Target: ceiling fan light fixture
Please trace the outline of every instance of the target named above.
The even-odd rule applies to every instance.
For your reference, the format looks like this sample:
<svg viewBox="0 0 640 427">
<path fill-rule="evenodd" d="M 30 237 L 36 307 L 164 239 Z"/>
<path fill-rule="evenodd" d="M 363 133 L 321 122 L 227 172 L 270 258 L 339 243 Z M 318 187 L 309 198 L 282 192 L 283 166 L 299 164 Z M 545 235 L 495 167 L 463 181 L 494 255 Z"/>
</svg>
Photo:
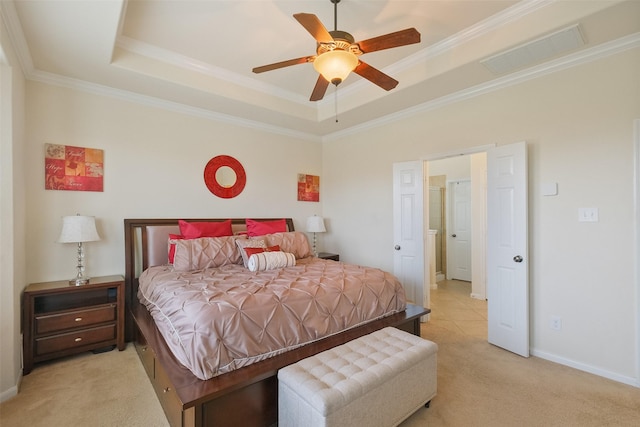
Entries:
<svg viewBox="0 0 640 427">
<path fill-rule="evenodd" d="M 323 53 L 317 56 L 313 63 L 315 70 L 319 73 L 328 81 L 335 85 L 339 84 L 347 78 L 351 71 L 353 71 L 358 64 L 358 59 L 356 55 L 348 51 L 335 49 Z"/>
</svg>

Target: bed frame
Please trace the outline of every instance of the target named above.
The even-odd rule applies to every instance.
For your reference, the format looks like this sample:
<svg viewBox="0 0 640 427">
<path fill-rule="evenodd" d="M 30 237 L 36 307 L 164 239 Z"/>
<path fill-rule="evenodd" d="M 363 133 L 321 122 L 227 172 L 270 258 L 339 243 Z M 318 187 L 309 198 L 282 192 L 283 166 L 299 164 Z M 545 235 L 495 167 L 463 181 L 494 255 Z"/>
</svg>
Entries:
<svg viewBox="0 0 640 427">
<path fill-rule="evenodd" d="M 208 380 L 200 380 L 175 359 L 146 308 L 138 302 L 137 295 L 139 273 L 148 267 L 147 240 L 146 226 L 176 226 L 179 219 L 125 219 L 125 291 L 126 308 L 125 333 L 127 341 L 133 341 L 137 352 L 172 427 L 237 426 L 277 426 L 278 409 L 277 380 L 277 370 L 300 360 L 388 326 L 393 326 L 419 336 L 420 332 L 420 317 L 430 313 L 429 309 L 409 304 L 405 311 L 363 325 Z M 244 227 L 245 219 L 232 219 L 234 230 Z M 188 221 L 204 221 L 219 222 L 227 219 L 184 219 Z M 287 226 L 290 231 L 294 230 L 293 221 L 287 218 Z"/>
</svg>

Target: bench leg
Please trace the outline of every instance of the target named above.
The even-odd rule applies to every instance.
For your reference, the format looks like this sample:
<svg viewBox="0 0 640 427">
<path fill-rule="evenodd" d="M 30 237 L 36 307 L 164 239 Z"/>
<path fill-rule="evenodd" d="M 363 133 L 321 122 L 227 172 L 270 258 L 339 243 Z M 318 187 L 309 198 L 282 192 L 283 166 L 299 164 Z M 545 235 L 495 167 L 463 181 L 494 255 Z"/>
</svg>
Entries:
<svg viewBox="0 0 640 427">
<path fill-rule="evenodd" d="M 429 401 L 425 403 L 425 408 L 429 408 L 430 406 L 431 401 Z"/>
</svg>

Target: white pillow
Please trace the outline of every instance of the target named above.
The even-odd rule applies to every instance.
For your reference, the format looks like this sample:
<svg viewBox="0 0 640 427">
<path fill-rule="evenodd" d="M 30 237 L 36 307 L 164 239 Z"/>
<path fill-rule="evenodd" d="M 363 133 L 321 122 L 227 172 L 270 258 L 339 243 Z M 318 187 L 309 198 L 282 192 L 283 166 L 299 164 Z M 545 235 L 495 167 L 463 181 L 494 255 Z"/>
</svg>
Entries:
<svg viewBox="0 0 640 427">
<path fill-rule="evenodd" d="M 271 251 L 269 252 L 264 252 L 253 254 L 248 258 L 247 268 L 253 272 L 282 268 L 296 265 L 296 260 L 293 254 L 280 251 Z"/>
</svg>

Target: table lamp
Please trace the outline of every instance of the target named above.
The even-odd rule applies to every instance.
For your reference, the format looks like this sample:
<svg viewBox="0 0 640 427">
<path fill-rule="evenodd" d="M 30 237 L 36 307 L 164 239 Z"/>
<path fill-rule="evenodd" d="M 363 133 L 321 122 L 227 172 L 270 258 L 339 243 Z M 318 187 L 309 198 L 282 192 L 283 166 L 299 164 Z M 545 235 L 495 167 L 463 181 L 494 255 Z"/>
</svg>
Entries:
<svg viewBox="0 0 640 427">
<path fill-rule="evenodd" d="M 84 274 L 85 269 L 84 262 L 84 253 L 83 242 L 100 241 L 100 237 L 97 232 L 95 222 L 95 218 L 91 216 L 82 216 L 78 214 L 75 216 L 67 216 L 63 217 L 63 224 L 60 236 L 57 242 L 64 243 L 77 243 L 77 276 L 69 282 L 78 286 L 89 283 L 89 277 Z"/>
<path fill-rule="evenodd" d="M 313 232 L 313 250 L 314 256 L 318 256 L 316 248 L 316 233 L 326 232 L 323 218 L 319 216 L 315 215 L 308 218 L 307 221 L 307 232 Z"/>
</svg>

